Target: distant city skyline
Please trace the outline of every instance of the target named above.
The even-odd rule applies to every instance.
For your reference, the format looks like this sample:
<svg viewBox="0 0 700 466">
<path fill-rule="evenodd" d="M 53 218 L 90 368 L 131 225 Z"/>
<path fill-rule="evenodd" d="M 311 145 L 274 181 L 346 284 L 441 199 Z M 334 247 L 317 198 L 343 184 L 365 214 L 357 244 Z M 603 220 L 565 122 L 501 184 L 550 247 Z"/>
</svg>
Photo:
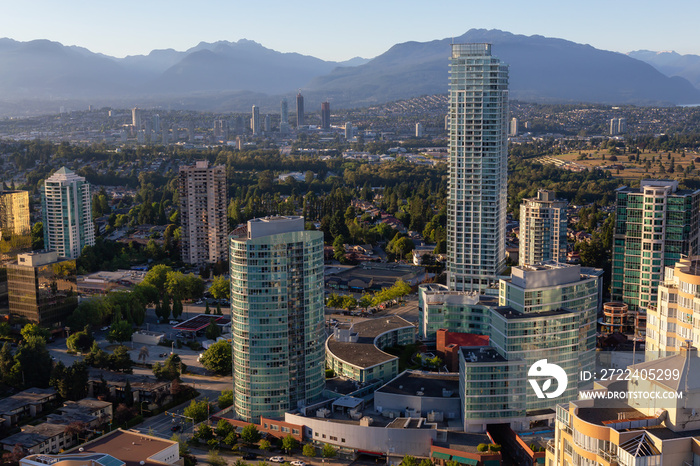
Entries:
<svg viewBox="0 0 700 466">
<path fill-rule="evenodd" d="M 2 36 L 21 41 L 44 39 L 87 48 L 92 51 L 116 57 L 146 54 L 153 50 L 172 48 L 182 52 L 202 42 L 253 40 L 269 48 L 283 52 L 295 52 L 327 60 L 342 61 L 356 57 L 373 58 L 383 53 L 395 44 L 410 41 L 421 42 L 459 36 L 472 28 L 499 29 L 516 34 L 554 37 L 622 53 L 643 49 L 658 51 L 673 50 L 682 54 L 700 54 L 700 32 L 694 23 L 700 12 L 700 3 L 683 0 L 670 0 L 661 7 L 648 3 L 590 1 L 580 4 L 542 0 L 534 4 L 508 0 L 500 3 L 497 15 L 489 2 L 444 1 L 432 9 L 417 0 L 377 2 L 362 0 L 349 4 L 310 0 L 302 4 L 272 0 L 262 6 L 249 2 L 206 1 L 197 5 L 180 0 L 139 2 L 126 0 L 116 8 L 114 4 L 101 2 L 35 0 L 30 7 L 24 2 L 5 2 L 0 9 L 0 29 Z"/>
</svg>

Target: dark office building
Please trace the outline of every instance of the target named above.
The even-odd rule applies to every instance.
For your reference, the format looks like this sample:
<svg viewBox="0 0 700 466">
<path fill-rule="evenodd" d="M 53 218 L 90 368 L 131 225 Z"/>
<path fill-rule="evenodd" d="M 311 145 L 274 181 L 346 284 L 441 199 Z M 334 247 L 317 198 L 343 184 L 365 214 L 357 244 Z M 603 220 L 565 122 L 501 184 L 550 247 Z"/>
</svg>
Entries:
<svg viewBox="0 0 700 466">
<path fill-rule="evenodd" d="M 330 106 L 329 102 L 323 102 L 321 106 L 321 125 L 322 129 L 326 129 L 324 130 L 330 129 Z"/>
<path fill-rule="evenodd" d="M 297 122 L 297 127 L 303 126 L 305 124 L 304 121 L 304 99 L 301 93 L 298 93 L 296 100 Z"/>
<path fill-rule="evenodd" d="M 10 313 L 49 328 L 64 326 L 67 318 L 77 306 L 76 260 L 63 258 L 53 251 L 43 251 L 17 255 L 17 263 L 7 265 L 7 277 Z"/>
</svg>

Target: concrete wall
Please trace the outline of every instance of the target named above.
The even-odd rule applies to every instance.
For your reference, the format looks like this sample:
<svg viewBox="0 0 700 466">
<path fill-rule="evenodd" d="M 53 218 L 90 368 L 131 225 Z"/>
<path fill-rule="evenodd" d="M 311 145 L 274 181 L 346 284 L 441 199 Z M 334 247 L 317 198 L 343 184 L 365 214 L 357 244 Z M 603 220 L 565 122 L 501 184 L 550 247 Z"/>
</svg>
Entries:
<svg viewBox="0 0 700 466">
<path fill-rule="evenodd" d="M 179 446 L 177 442 L 176 442 L 171 445 L 167 447 L 159 452 L 148 458 L 151 460 L 158 461 L 169 464 L 173 464 L 180 460 L 179 451 Z"/>
<path fill-rule="evenodd" d="M 411 429 L 376 427 L 334 422 L 326 420 L 299 416 L 294 414 L 285 413 L 285 421 L 294 424 L 305 425 L 305 437 L 311 439 L 341 447 L 384 453 L 389 452 L 393 455 L 400 456 L 407 455 L 428 457 L 432 443 L 437 437 L 437 429 Z"/>
<path fill-rule="evenodd" d="M 374 404 L 376 410 L 380 407 L 385 411 L 388 410 L 403 413 L 406 408 L 412 409 L 420 412 L 423 417 L 427 416 L 430 411 L 443 412 L 446 420 L 451 417 L 459 419 L 461 410 L 461 403 L 459 397 L 441 397 L 409 396 L 375 391 Z"/>
</svg>

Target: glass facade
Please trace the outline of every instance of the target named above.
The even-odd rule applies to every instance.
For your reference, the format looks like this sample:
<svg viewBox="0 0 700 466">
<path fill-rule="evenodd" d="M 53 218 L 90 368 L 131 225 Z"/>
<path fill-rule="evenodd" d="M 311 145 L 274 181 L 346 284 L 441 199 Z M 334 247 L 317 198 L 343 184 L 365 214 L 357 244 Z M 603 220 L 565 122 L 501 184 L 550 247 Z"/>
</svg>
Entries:
<svg viewBox="0 0 700 466">
<path fill-rule="evenodd" d="M 13 264 L 7 265 L 7 276 L 10 313 L 19 316 L 47 327 L 59 327 L 64 325 L 67 318 L 77 306 L 78 302 L 76 278 L 76 265 L 75 260 L 58 260 L 60 261 L 34 266 L 28 266 Z"/>
<path fill-rule="evenodd" d="M 61 257 L 76 258 L 80 256 L 83 247 L 95 244 L 94 225 L 92 219 L 90 186 L 83 177 L 77 175 L 69 169 L 63 167 L 45 181 L 41 190 L 42 206 L 42 216 L 44 228 L 44 245 L 46 249 L 56 251 Z"/>
<path fill-rule="evenodd" d="M 501 312 L 493 312 L 492 329 L 490 336 L 490 344 L 502 354 L 507 355 L 508 360 L 522 360 L 527 368 L 540 359 L 546 359 L 548 363 L 555 363 L 566 371 L 568 378 L 567 390 L 556 400 L 565 401 L 577 399 L 579 375 L 580 370 L 592 370 L 595 362 L 595 326 L 591 326 L 594 330 L 592 343 L 587 343 L 586 326 L 582 321 L 583 314 L 569 311 L 554 311 L 531 314 L 510 313 L 510 308 L 502 308 Z M 551 399 L 538 399 L 533 390 L 528 389 L 525 406 L 528 411 L 551 408 Z"/>
<path fill-rule="evenodd" d="M 672 267 L 683 255 L 687 255 L 691 251 L 697 251 L 699 223 L 698 211 L 700 207 L 700 190 L 694 192 L 677 190 L 677 181 L 652 180 L 643 180 L 639 189 L 620 188 L 616 194 L 616 218 L 613 245 L 613 261 L 611 290 L 612 300 L 624 302 L 633 311 L 656 303 L 658 286 L 663 277 L 664 266 Z"/>
<path fill-rule="evenodd" d="M 231 237 L 230 246 L 231 297 L 234 395 L 234 410 L 240 418 L 255 422 L 261 417 L 281 417 L 284 412 L 317 399 L 325 386 L 324 359 L 323 232 L 311 231 L 290 231 L 250 239 Z"/>
<path fill-rule="evenodd" d="M 11 235 L 25 235 L 29 233 L 30 229 L 29 196 L 27 191 L 0 191 L 0 237 Z"/>
<path fill-rule="evenodd" d="M 497 276 L 505 269 L 505 223 L 507 198 L 508 67 L 491 55 L 491 44 L 453 44 L 449 75 L 449 184 L 447 208 L 447 284 L 451 290 L 465 291 L 482 289 L 497 281 Z"/>
<path fill-rule="evenodd" d="M 463 410 L 462 416 L 466 431 L 470 431 L 469 424 L 496 423 L 502 422 L 507 419 L 522 417 L 526 415 L 525 397 L 526 391 L 526 368 L 522 360 L 507 360 L 493 349 L 475 348 L 464 347 L 459 354 L 459 384 Z"/>
<path fill-rule="evenodd" d="M 490 328 L 490 307 L 497 306 L 497 300 L 493 297 L 489 297 L 460 292 L 450 292 L 444 285 L 419 285 L 419 334 L 423 340 L 435 340 L 437 330 L 444 328 L 452 332 L 470 333 L 488 335 Z"/>
</svg>

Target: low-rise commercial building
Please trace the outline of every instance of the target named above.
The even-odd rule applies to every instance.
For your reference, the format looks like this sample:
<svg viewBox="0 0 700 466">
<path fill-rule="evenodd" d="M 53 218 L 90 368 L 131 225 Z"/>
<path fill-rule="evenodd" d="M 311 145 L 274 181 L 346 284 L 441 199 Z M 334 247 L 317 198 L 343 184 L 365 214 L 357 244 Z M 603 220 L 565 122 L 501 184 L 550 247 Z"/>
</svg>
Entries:
<svg viewBox="0 0 700 466">
<path fill-rule="evenodd" d="M 443 421 L 453 421 L 459 424 L 461 407 L 459 388 L 459 375 L 455 373 L 429 373 L 418 371 L 405 371 L 378 389 L 374 394 L 374 407 L 378 413 L 393 412 L 398 415 L 417 417 L 425 417 L 428 422 Z"/>
<path fill-rule="evenodd" d="M 338 375 L 352 379 L 362 383 L 378 380 L 389 381 L 398 375 L 398 357 L 385 352 L 384 348 L 394 346 L 411 344 L 415 342 L 416 332 L 415 326 L 401 317 L 394 315 L 368 320 L 351 324 L 343 323 L 336 326 L 332 334 L 326 341 L 326 366 Z"/>
</svg>

